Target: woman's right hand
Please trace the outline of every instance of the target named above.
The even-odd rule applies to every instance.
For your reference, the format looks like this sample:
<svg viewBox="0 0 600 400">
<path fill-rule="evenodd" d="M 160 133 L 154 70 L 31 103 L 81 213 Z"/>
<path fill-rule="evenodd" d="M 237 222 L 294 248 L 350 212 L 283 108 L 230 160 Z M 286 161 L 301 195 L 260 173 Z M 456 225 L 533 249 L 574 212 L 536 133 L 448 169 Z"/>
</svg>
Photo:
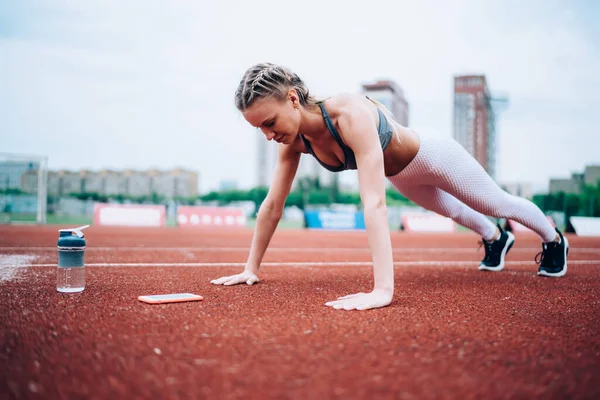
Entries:
<svg viewBox="0 0 600 400">
<path fill-rule="evenodd" d="M 245 271 L 240 274 L 222 277 L 218 279 L 211 280 L 210 283 L 217 285 L 223 285 L 227 286 L 244 283 L 251 285 L 260 281 L 257 275 L 249 271 Z"/>
</svg>

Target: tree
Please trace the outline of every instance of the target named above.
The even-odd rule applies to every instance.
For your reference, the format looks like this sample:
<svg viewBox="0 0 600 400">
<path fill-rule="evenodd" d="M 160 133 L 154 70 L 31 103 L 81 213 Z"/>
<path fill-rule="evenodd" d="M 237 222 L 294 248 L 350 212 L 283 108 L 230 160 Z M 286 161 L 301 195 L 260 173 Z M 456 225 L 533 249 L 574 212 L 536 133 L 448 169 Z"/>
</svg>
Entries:
<svg viewBox="0 0 600 400">
<path fill-rule="evenodd" d="M 310 196 L 310 192 L 318 188 L 320 184 L 318 177 L 316 178 L 312 178 L 308 176 L 298 178 L 298 187 L 302 195 L 302 204 L 301 209 L 305 210 L 307 205 L 309 204 Z"/>
<path fill-rule="evenodd" d="M 249 200 L 253 201 L 255 204 L 255 209 L 257 213 L 258 211 L 260 206 L 266 197 L 268 193 L 268 188 L 264 187 L 257 187 L 252 189 L 248 192 L 249 198 Z"/>
</svg>

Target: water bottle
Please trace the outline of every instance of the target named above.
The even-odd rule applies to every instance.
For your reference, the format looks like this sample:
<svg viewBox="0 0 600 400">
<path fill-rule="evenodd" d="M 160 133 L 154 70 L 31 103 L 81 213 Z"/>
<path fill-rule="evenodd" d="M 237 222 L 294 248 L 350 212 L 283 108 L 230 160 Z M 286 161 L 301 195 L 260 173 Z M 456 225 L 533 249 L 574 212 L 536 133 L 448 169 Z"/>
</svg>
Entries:
<svg viewBox="0 0 600 400">
<path fill-rule="evenodd" d="M 84 253 L 86 246 L 86 242 L 82 230 L 90 226 L 86 225 L 76 228 L 59 230 L 60 234 L 58 241 L 58 258 L 57 281 L 57 291 L 64 293 L 72 293 L 84 291 L 85 286 L 85 274 Z"/>
</svg>

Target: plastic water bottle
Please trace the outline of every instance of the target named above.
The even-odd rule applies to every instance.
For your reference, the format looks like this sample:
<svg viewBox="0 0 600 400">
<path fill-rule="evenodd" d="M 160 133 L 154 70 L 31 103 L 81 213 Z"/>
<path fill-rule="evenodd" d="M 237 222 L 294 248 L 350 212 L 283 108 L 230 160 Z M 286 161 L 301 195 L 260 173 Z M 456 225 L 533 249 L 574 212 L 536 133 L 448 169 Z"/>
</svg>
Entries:
<svg viewBox="0 0 600 400">
<path fill-rule="evenodd" d="M 72 293 L 84 291 L 85 286 L 85 274 L 84 253 L 86 246 L 86 242 L 82 230 L 90 226 L 86 225 L 76 228 L 59 230 L 60 234 L 58 241 L 57 291 L 65 293 Z"/>
</svg>

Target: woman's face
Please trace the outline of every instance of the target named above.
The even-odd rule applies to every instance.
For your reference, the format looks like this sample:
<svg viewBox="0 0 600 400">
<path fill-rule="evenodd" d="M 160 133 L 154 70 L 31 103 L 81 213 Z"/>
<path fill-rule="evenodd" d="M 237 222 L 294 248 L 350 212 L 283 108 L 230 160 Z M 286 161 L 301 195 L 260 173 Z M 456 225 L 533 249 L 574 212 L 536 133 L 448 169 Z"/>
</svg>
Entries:
<svg viewBox="0 0 600 400">
<path fill-rule="evenodd" d="M 253 126 L 261 130 L 267 139 L 277 141 L 278 143 L 289 144 L 293 142 L 298 134 L 300 125 L 300 119 L 299 104 L 292 90 L 284 100 L 279 100 L 274 97 L 268 97 L 255 101 L 243 114 L 244 118 Z"/>
</svg>

